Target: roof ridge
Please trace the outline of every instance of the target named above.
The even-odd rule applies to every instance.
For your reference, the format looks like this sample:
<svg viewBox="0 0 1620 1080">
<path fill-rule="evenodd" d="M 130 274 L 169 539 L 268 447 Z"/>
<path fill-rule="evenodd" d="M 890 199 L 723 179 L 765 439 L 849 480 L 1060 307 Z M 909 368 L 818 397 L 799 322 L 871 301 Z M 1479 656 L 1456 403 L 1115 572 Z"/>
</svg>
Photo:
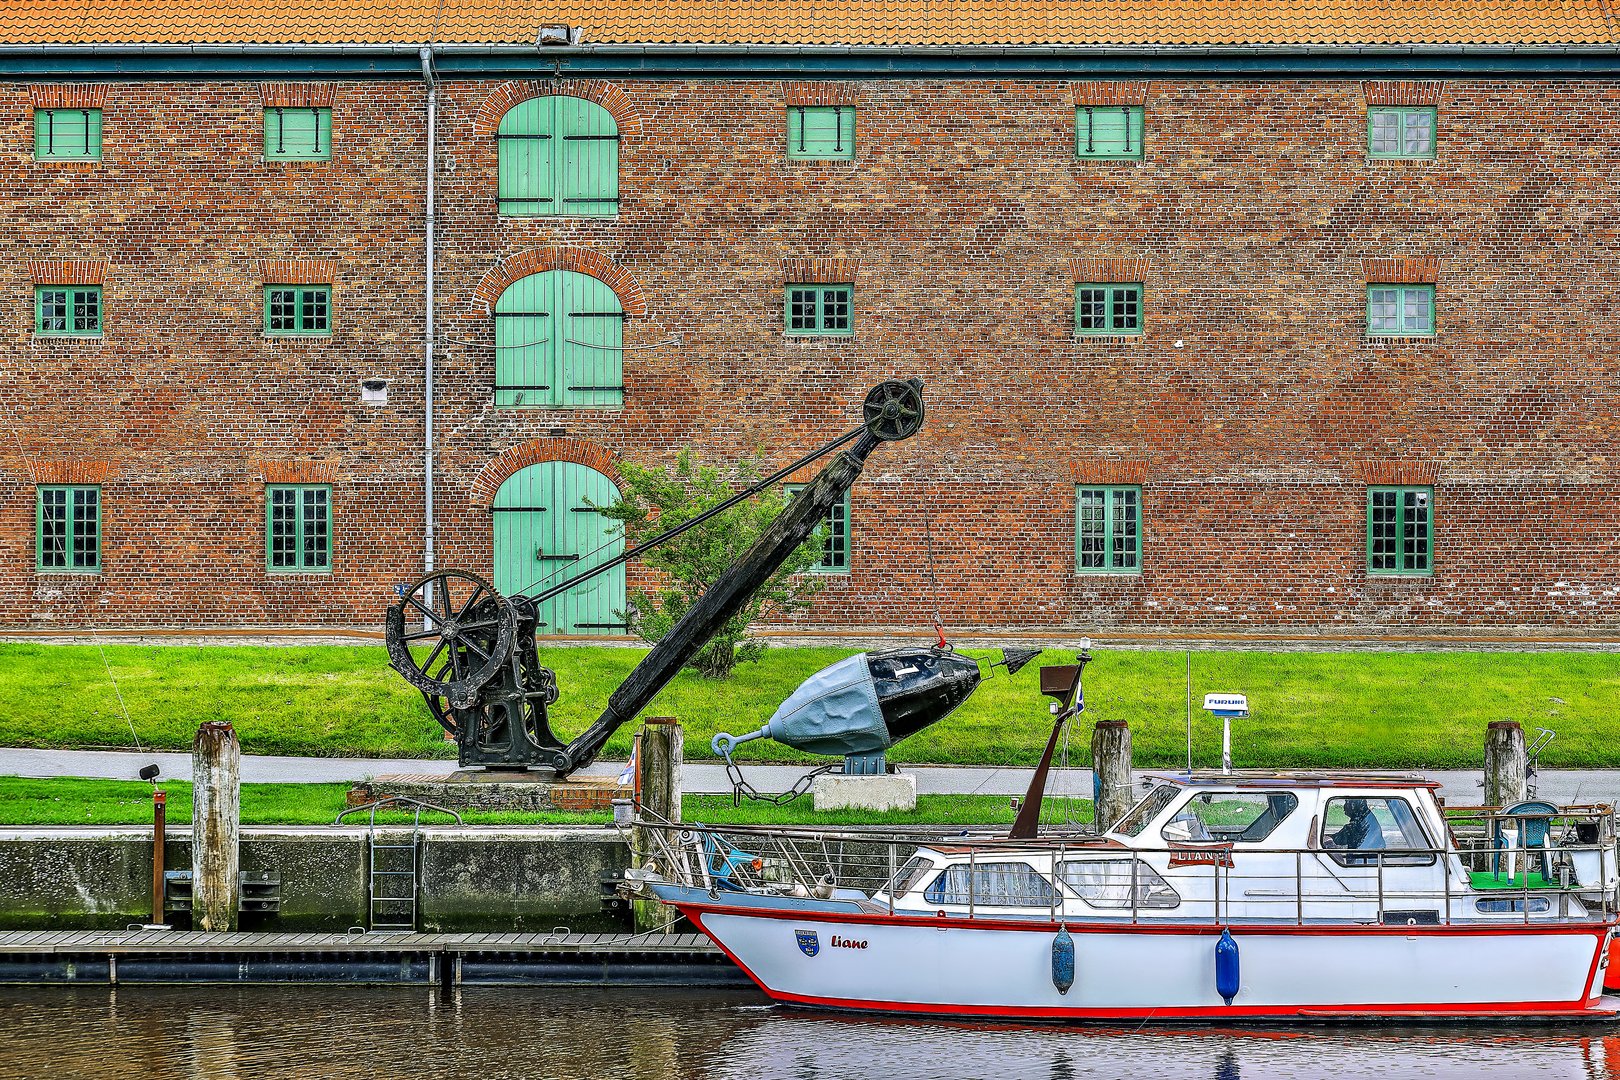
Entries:
<svg viewBox="0 0 1620 1080">
<path fill-rule="evenodd" d="M 773 0 L 372 0 L 0 0 L 0 43 L 37 45 L 100 44 L 530 44 L 543 21 L 582 27 L 586 42 L 602 45 L 962 46 L 1091 46 L 1146 47 L 1207 46 L 1620 45 L 1620 0 L 811 0 L 808 6 Z"/>
</svg>

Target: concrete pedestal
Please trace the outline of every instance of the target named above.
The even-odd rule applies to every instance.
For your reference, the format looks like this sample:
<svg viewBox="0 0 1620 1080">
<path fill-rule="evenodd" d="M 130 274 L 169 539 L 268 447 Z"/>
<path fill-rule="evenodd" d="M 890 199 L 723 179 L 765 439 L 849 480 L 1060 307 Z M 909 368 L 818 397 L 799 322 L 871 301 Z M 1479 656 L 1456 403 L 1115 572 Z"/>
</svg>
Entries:
<svg viewBox="0 0 1620 1080">
<path fill-rule="evenodd" d="M 556 780 L 518 771 L 468 770 L 447 776 L 400 774 L 378 776 L 351 789 L 346 799 L 351 807 L 391 796 L 408 797 L 455 810 L 542 812 L 610 810 L 613 798 L 629 798 L 632 790 L 610 778 L 574 778 Z"/>
<path fill-rule="evenodd" d="M 885 811 L 915 811 L 917 803 L 917 787 L 915 775 L 896 773 L 873 775 L 846 775 L 829 773 L 816 777 L 811 788 L 815 812 L 842 810 Z"/>
</svg>

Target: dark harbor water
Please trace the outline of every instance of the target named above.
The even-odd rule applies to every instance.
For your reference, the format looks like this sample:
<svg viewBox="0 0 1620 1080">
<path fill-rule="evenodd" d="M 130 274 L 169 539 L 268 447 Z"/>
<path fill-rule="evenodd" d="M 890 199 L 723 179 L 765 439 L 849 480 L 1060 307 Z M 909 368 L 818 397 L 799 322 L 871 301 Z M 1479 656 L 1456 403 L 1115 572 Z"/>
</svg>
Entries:
<svg viewBox="0 0 1620 1080">
<path fill-rule="evenodd" d="M 0 1078 L 169 1078 L 223 1080 L 268 1077 L 356 1080 L 471 1078 L 726 1080 L 757 1077 L 790 1080 L 903 1080 L 907 1078 L 1037 1078 L 1041 1080 L 1194 1078 L 1252 1080 L 1271 1077 L 1493 1080 L 1504 1078 L 1620 1080 L 1620 1026 L 1330 1027 L 1240 1031 L 1205 1028 L 1079 1028 L 958 1025 L 824 1015 L 774 1008 L 753 992 L 480 988 L 448 992 L 420 988 L 292 987 L 0 988 Z"/>
</svg>

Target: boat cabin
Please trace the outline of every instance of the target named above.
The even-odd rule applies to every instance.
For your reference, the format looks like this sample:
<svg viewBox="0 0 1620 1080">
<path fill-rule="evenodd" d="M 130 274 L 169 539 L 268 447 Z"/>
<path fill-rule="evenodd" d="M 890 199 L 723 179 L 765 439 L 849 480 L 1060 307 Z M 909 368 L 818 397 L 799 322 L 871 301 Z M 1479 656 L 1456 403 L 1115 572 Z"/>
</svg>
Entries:
<svg viewBox="0 0 1620 1080">
<path fill-rule="evenodd" d="M 1074 919 L 1181 920 L 1238 922 L 1433 924 L 1460 922 L 1591 918 L 1614 893 L 1616 872 L 1612 818 L 1607 807 L 1559 808 L 1543 803 L 1448 813 L 1437 796 L 1438 784 L 1415 775 L 1245 771 L 1151 775 L 1148 794 L 1113 827 L 1098 836 L 923 847 L 871 900 L 895 911 Z"/>
</svg>

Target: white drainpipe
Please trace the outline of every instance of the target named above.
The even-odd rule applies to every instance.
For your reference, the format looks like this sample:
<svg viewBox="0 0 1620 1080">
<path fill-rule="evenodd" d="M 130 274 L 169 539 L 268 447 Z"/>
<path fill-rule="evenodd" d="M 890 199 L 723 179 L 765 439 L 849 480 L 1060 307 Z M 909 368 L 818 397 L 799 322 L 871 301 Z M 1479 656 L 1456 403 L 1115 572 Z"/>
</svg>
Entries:
<svg viewBox="0 0 1620 1080">
<path fill-rule="evenodd" d="M 433 70 L 433 49 L 424 45 L 419 52 L 426 91 L 426 178 L 425 245 L 426 250 L 424 356 L 425 376 L 424 481 L 424 536 L 423 565 L 425 573 L 433 573 L 435 564 L 434 466 L 435 462 L 434 431 L 435 324 L 434 319 L 435 295 L 435 212 L 436 134 L 436 82 Z"/>
</svg>

